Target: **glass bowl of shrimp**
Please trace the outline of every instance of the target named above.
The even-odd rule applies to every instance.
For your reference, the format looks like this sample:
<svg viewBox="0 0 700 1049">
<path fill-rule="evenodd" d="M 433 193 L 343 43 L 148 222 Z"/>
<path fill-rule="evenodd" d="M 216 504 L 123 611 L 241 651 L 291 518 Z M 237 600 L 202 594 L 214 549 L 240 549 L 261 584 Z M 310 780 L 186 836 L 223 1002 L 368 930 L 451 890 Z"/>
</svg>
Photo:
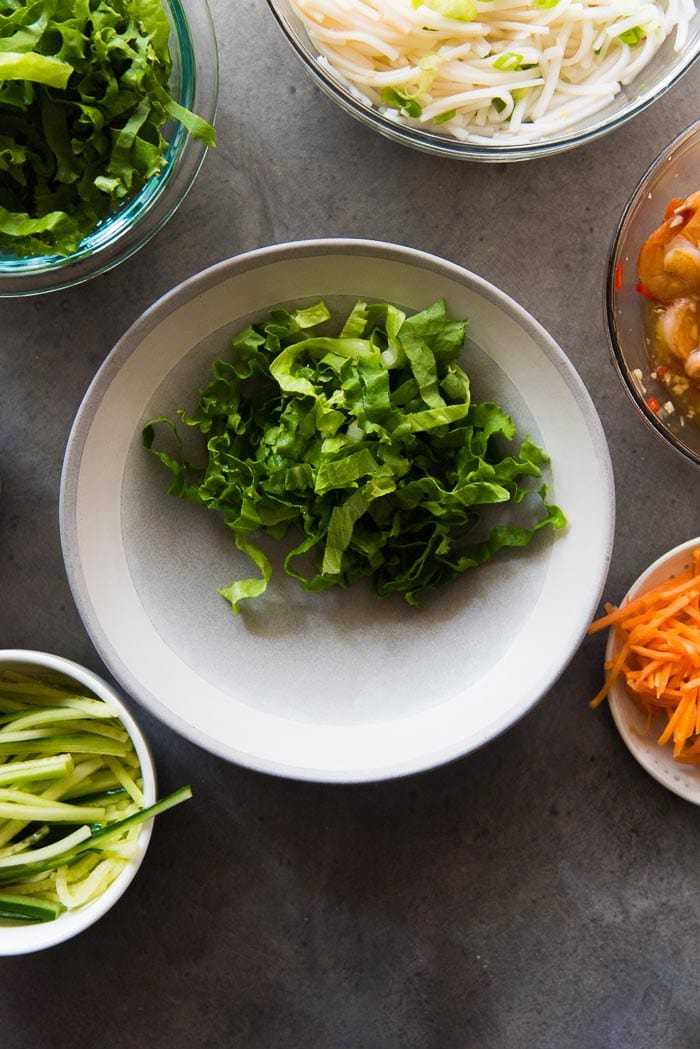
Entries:
<svg viewBox="0 0 700 1049">
<path fill-rule="evenodd" d="M 680 79 L 700 53 L 700 11 L 693 0 L 658 0 L 633 6 L 618 0 L 596 4 L 573 4 L 555 0 L 345 0 L 268 0 L 268 5 L 296 55 L 316 83 L 341 109 L 384 137 L 432 155 L 471 161 L 496 162 L 522 161 L 561 152 L 601 137 L 645 109 Z"/>
<path fill-rule="evenodd" d="M 621 217 L 611 246 L 606 279 L 606 314 L 611 353 L 624 387 L 641 418 L 682 457 L 700 466 L 700 121 L 696 121 L 677 137 L 650 166 L 635 189 Z"/>
</svg>

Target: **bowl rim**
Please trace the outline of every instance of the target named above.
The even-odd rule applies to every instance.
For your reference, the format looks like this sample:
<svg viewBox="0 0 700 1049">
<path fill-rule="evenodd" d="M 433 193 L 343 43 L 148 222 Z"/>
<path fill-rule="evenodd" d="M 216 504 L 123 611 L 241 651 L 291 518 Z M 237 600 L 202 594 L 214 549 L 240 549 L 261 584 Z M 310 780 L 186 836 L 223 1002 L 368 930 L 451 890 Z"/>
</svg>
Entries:
<svg viewBox="0 0 700 1049">
<path fill-rule="evenodd" d="M 112 883 L 99 897 L 74 911 L 64 912 L 53 921 L 42 923 L 0 924 L 0 957 L 30 953 L 60 944 L 88 928 L 106 914 L 124 894 L 138 872 L 150 843 L 154 821 L 150 820 L 143 824 L 137 840 L 139 848 L 136 856 L 129 862 Z M 45 670 L 58 672 L 71 678 L 114 706 L 133 743 L 140 762 L 143 782 L 144 804 L 149 805 L 156 801 L 157 787 L 156 771 L 150 747 L 140 727 L 123 699 L 113 686 L 92 670 L 68 658 L 43 651 L 27 649 L 0 649 L 0 669 L 9 664 L 22 664 L 36 671 Z"/>
<path fill-rule="evenodd" d="M 182 124 L 176 124 L 168 146 L 164 171 L 150 179 L 112 215 L 84 238 L 77 252 L 68 257 L 47 255 L 18 259 L 6 253 L 0 257 L 0 299 L 44 294 L 81 284 L 114 268 L 134 255 L 159 233 L 179 208 L 191 189 L 204 162 L 209 147 L 189 134 Z M 219 82 L 218 44 L 208 0 L 162 0 L 171 23 L 170 47 L 175 38 L 188 73 L 184 75 L 180 101 L 210 123 L 214 123 L 218 106 Z M 101 241 L 100 231 L 114 229 L 115 233 Z M 91 248 L 92 239 L 100 241 Z"/>
<path fill-rule="evenodd" d="M 682 441 L 649 406 L 638 385 L 634 382 L 627 365 L 618 332 L 618 327 L 615 309 L 617 273 L 620 260 L 620 247 L 623 236 L 640 202 L 647 194 L 648 188 L 667 164 L 695 138 L 700 142 L 700 119 L 696 119 L 680 132 L 652 161 L 638 180 L 627 201 L 616 225 L 610 245 L 604 279 L 605 290 L 603 308 L 606 334 L 611 357 L 624 390 L 635 408 L 639 417 L 668 445 L 685 461 L 700 465 L 700 449 L 695 451 Z"/>
<path fill-rule="evenodd" d="M 267 0 L 268 6 L 301 64 L 323 90 L 348 114 L 391 140 L 435 156 L 467 161 L 495 163 L 524 161 L 557 154 L 595 140 L 616 129 L 646 109 L 678 82 L 700 57 L 700 31 L 684 60 L 673 64 L 653 87 L 644 87 L 612 116 L 596 119 L 587 128 L 528 142 L 496 144 L 462 141 L 393 120 L 374 107 L 358 99 L 339 77 L 326 71 L 314 58 L 313 51 L 291 26 L 278 0 Z"/>
<path fill-rule="evenodd" d="M 638 710 L 628 695 L 623 681 L 618 677 L 611 687 L 608 702 L 613 721 L 625 746 L 641 767 L 661 785 L 690 803 L 700 805 L 700 766 L 686 766 L 674 762 L 668 747 L 661 747 L 653 739 L 653 747 L 646 745 L 629 723 L 627 711 Z M 661 555 L 645 568 L 627 590 L 620 603 L 620 607 L 629 600 L 643 593 L 647 583 L 657 576 L 659 582 L 673 577 L 673 573 L 666 570 L 672 562 L 680 562 L 696 548 L 700 546 L 700 536 L 678 544 Z M 613 659 L 618 643 L 615 631 L 612 627 L 608 633 L 605 651 L 605 662 Z M 650 733 L 646 738 L 646 744 L 652 739 Z"/>
</svg>

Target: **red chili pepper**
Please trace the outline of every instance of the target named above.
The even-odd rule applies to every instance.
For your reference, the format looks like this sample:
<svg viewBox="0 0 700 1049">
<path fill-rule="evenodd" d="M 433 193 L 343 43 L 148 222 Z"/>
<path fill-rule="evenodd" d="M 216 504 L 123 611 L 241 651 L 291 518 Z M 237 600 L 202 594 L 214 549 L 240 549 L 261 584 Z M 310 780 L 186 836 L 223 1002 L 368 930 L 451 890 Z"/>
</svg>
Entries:
<svg viewBox="0 0 700 1049">
<path fill-rule="evenodd" d="M 615 290 L 620 290 L 622 286 L 623 282 L 623 272 L 624 268 L 622 260 L 617 263 L 614 275 L 614 284 Z"/>
<path fill-rule="evenodd" d="M 660 405 L 656 398 L 652 394 L 646 399 L 646 403 L 650 410 L 656 413 L 660 410 Z"/>
<path fill-rule="evenodd" d="M 655 370 L 658 377 L 659 376 L 660 377 L 667 373 L 667 367 L 663 365 L 659 365 Z"/>
<path fill-rule="evenodd" d="M 658 300 L 647 291 L 641 283 L 642 282 L 637 282 L 636 286 L 636 290 L 639 294 L 647 299 L 652 302 L 657 302 Z"/>
</svg>

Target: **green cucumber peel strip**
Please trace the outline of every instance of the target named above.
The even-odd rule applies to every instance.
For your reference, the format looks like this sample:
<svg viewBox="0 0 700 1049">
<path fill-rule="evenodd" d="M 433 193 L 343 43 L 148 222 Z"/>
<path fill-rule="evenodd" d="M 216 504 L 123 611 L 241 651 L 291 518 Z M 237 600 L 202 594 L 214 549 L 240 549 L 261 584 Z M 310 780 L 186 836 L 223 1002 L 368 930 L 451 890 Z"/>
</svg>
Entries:
<svg viewBox="0 0 700 1049">
<path fill-rule="evenodd" d="M 19 880 L 18 872 L 25 872 L 29 865 L 35 871 L 52 869 L 57 866 L 56 857 L 70 853 L 75 848 L 91 836 L 90 828 L 85 825 L 78 828 L 60 840 L 41 847 L 23 852 L 0 857 L 0 881 Z M 31 855 L 31 863 L 26 859 Z"/>
<path fill-rule="evenodd" d="M 311 593 L 369 578 L 377 597 L 399 591 L 410 605 L 418 605 L 422 596 L 496 555 L 502 548 L 526 546 L 544 526 L 556 531 L 567 525 L 563 512 L 548 502 L 546 485 L 530 483 L 550 460 L 528 437 L 519 442 L 511 418 L 498 404 L 472 402 L 469 378 L 459 363 L 468 321 L 449 319 L 443 299 L 410 316 L 388 302 L 358 302 L 344 319 L 334 321 L 339 335 L 327 334 L 329 311 L 324 302 L 297 310 L 276 309 L 232 338 L 232 357 L 213 361 L 212 376 L 192 414 L 180 408 L 178 421 L 163 416 L 152 419 L 143 429 L 143 443 L 172 474 L 170 493 L 218 513 L 259 574 L 236 579 L 219 590 L 237 613 L 243 601 L 264 595 L 272 576 L 271 564 L 257 537 L 294 538 L 284 557 L 284 570 Z M 514 526 L 495 521 L 484 538 L 475 538 L 487 505 L 528 503 Z M 202 443 L 196 463 L 185 450 L 182 427 L 197 432 Z"/>
<path fill-rule="evenodd" d="M 31 850 L 14 856 L 0 859 L 0 885 L 21 881 L 31 876 L 53 870 L 61 866 L 69 865 L 89 851 L 103 850 L 115 839 L 121 837 L 125 832 L 150 820 L 190 798 L 192 794 L 191 787 L 185 786 L 175 791 L 151 805 L 109 825 L 93 830 L 86 826 L 80 828 L 60 842 L 34 851 L 34 857 Z M 53 850 L 49 856 L 47 850 Z"/>
<path fill-rule="evenodd" d="M 38 922 L 52 921 L 58 917 L 60 909 L 57 904 L 37 897 L 26 896 L 22 894 L 12 894 L 0 893 L 0 918 L 7 920 Z"/>
</svg>

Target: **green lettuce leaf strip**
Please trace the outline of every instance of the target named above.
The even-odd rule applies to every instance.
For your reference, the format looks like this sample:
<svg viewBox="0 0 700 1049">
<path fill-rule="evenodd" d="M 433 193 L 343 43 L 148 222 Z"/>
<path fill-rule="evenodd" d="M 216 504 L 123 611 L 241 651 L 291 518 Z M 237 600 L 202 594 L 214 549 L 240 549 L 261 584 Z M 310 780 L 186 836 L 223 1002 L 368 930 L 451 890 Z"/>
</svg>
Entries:
<svg viewBox="0 0 700 1049">
<path fill-rule="evenodd" d="M 195 413 L 180 408 L 177 420 L 157 417 L 144 426 L 143 441 L 173 475 L 169 493 L 219 513 L 258 572 L 253 577 L 236 580 L 219 591 L 237 612 L 243 600 L 264 594 L 271 576 L 271 563 L 259 544 L 262 534 L 285 541 L 284 569 L 307 591 L 318 592 L 368 577 L 377 597 L 399 591 L 415 607 L 423 594 L 488 561 L 503 547 L 526 547 L 541 528 L 562 529 L 567 523 L 561 509 L 549 503 L 541 472 L 549 458 L 527 438 L 517 445 L 512 419 L 496 403 L 471 404 L 469 378 L 459 364 L 467 322 L 449 319 L 443 299 L 425 309 L 408 317 L 393 304 L 357 302 L 344 321 L 334 323 L 324 302 L 299 310 L 273 309 L 265 320 L 250 325 L 233 338 L 231 359 L 213 361 L 211 381 L 201 392 Z M 194 443 L 201 447 L 201 464 L 188 461 L 183 426 L 197 433 Z M 513 525 L 513 506 L 527 500 L 526 525 Z"/>
<path fill-rule="evenodd" d="M 84 237 L 165 168 L 168 145 L 163 130 L 168 119 L 180 122 L 192 136 L 212 147 L 216 142 L 212 126 L 177 103 L 168 92 L 173 63 L 168 43 L 171 28 L 160 0 L 0 0 L 0 250 L 22 257 L 42 254 L 66 256 L 75 252 Z"/>
</svg>

